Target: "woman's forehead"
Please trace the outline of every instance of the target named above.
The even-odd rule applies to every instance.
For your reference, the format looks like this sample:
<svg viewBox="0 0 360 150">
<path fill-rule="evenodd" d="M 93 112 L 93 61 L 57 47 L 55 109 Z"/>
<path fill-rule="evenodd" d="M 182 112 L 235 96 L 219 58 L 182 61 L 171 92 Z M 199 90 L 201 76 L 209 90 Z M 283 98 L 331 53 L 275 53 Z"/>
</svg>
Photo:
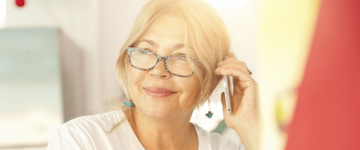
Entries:
<svg viewBox="0 0 360 150">
<path fill-rule="evenodd" d="M 149 25 L 149 26 L 145 31 L 143 35 L 136 41 L 135 45 L 146 46 L 150 46 L 154 48 L 179 49 L 181 49 L 185 48 L 186 43 L 185 42 L 185 34 L 183 26 L 179 23 L 180 20 L 176 18 L 170 18 L 166 16 L 165 16 L 156 20 L 156 21 Z"/>
<path fill-rule="evenodd" d="M 152 22 L 148 27 L 148 31 L 150 30 L 154 32 L 161 33 L 179 34 L 183 34 L 184 32 L 184 26 L 182 20 L 177 17 L 170 15 L 161 15 Z"/>
<path fill-rule="evenodd" d="M 156 38 L 155 40 L 150 38 L 146 39 L 148 38 L 143 38 L 137 41 L 137 45 L 150 45 L 150 46 L 155 48 L 159 48 L 159 43 L 161 44 L 164 43 L 165 42 L 158 41 Z M 181 49 L 185 47 L 185 44 L 183 42 L 179 41 L 178 42 L 174 41 L 170 41 L 169 44 L 172 47 L 169 49 Z M 160 47 L 161 46 L 163 45 L 160 45 Z"/>
<path fill-rule="evenodd" d="M 162 48 L 166 47 L 166 49 L 174 50 L 183 52 L 192 57 L 196 58 L 193 47 L 192 48 L 191 43 L 185 41 L 186 37 L 185 39 L 186 34 L 183 22 L 178 18 L 173 16 L 167 15 L 162 15 L 151 23 L 145 31 L 143 35 L 136 41 L 135 46 L 147 47 L 158 48 Z"/>
<path fill-rule="evenodd" d="M 140 41 L 144 39 L 150 40 L 158 44 L 162 44 L 162 42 L 166 43 L 183 44 L 184 44 L 185 35 L 185 31 L 180 19 L 166 15 L 167 16 L 162 16 L 149 25 L 149 26 L 145 31 L 143 35 L 139 40 Z"/>
<path fill-rule="evenodd" d="M 145 45 L 143 44 L 150 45 L 152 47 L 157 48 L 166 47 L 174 49 L 179 49 L 184 48 L 186 44 L 185 45 L 184 39 L 179 39 L 172 37 L 168 37 L 168 38 L 160 36 L 161 37 L 151 36 L 143 36 L 134 44 L 139 45 L 137 44 Z"/>
</svg>

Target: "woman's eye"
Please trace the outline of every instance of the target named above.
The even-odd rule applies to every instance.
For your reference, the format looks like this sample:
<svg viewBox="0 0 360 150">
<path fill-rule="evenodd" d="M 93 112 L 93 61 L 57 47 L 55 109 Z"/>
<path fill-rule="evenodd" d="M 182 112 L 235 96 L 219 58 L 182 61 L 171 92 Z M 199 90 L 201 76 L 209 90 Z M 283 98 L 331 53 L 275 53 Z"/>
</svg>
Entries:
<svg viewBox="0 0 360 150">
<path fill-rule="evenodd" d="M 132 50 L 132 55 L 143 55 L 148 53 L 148 51 L 144 50 L 134 50 L 133 52 Z"/>
<path fill-rule="evenodd" d="M 177 55 L 177 58 L 180 59 L 186 59 L 186 55 Z"/>
</svg>

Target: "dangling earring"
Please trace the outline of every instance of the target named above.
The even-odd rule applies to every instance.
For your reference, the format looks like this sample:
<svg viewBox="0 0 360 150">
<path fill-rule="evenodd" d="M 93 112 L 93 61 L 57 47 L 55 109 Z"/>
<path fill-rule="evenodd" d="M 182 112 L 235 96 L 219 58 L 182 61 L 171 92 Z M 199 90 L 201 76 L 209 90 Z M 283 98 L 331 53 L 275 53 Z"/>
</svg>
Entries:
<svg viewBox="0 0 360 150">
<path fill-rule="evenodd" d="M 134 102 L 130 101 L 131 102 L 122 102 L 128 107 L 133 107 L 134 106 Z"/>
<path fill-rule="evenodd" d="M 209 110 L 207 114 L 204 114 L 209 118 L 211 118 L 213 114 L 211 111 L 211 109 L 210 98 L 208 101 L 208 106 Z"/>
</svg>

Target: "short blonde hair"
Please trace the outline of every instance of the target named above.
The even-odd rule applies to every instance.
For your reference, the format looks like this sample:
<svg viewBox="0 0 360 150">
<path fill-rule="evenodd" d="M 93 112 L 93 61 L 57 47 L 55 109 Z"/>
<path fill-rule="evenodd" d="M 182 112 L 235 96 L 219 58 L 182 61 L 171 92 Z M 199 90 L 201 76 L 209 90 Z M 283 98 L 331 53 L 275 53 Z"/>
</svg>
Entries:
<svg viewBox="0 0 360 150">
<path fill-rule="evenodd" d="M 193 50 L 186 49 L 187 56 L 197 56 L 201 63 L 195 70 L 195 74 L 199 78 L 201 86 L 201 90 L 196 106 L 203 104 L 210 96 L 218 84 L 222 77 L 214 74 L 217 63 L 223 60 L 230 52 L 230 42 L 227 30 L 222 20 L 212 6 L 202 0 L 149 0 L 143 7 L 134 24 L 130 35 L 122 47 L 117 62 L 116 66 L 118 77 L 123 86 L 124 92 L 129 99 L 130 93 L 129 84 L 127 80 L 127 65 L 129 62 L 126 51 L 126 48 L 135 44 L 142 36 L 151 23 L 162 15 L 170 15 L 179 18 L 183 23 L 185 30 L 185 47 L 192 47 Z"/>
</svg>

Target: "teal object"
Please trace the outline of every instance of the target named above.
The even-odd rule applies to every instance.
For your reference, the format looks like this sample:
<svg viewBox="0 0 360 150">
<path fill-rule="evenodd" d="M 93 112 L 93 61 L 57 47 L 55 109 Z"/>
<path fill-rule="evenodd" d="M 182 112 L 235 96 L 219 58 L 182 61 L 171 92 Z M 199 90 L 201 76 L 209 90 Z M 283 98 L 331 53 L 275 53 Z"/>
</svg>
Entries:
<svg viewBox="0 0 360 150">
<path fill-rule="evenodd" d="M 210 110 L 206 115 L 209 119 L 210 118 L 213 116 L 213 112 L 212 114 Z"/>
<path fill-rule="evenodd" d="M 225 128 L 228 128 L 225 122 L 225 120 L 221 121 L 217 127 L 218 128 L 215 128 L 212 132 L 218 133 L 221 134 Z"/>
<path fill-rule="evenodd" d="M 134 102 L 129 102 L 131 103 L 127 102 L 122 102 L 128 107 L 133 107 L 134 106 Z"/>
</svg>

